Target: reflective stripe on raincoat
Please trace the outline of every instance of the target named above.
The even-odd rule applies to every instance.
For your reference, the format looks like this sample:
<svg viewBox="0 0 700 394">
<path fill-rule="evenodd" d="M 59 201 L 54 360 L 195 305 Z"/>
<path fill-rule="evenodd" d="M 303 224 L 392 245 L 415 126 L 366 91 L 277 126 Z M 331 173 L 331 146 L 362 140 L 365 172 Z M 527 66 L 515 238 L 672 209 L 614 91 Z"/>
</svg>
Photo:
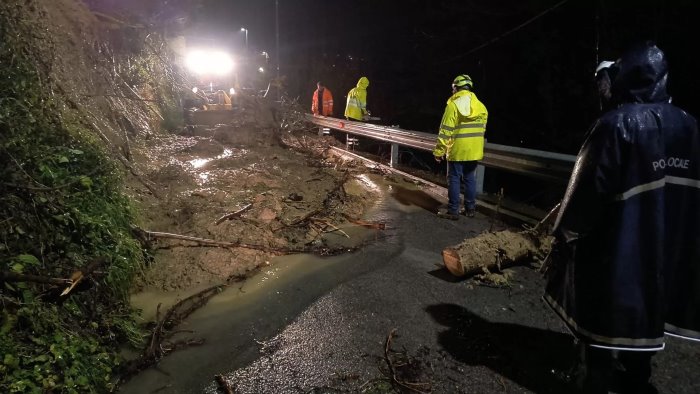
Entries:
<svg viewBox="0 0 700 394">
<path fill-rule="evenodd" d="M 439 157 L 446 155 L 448 161 L 475 161 L 483 158 L 484 138 L 488 114 L 486 107 L 480 102 L 474 93 L 468 90 L 459 90 L 448 99 L 447 104 L 442 120 L 436 146 L 433 152 L 434 156 Z"/>
<path fill-rule="evenodd" d="M 356 87 L 350 90 L 347 96 L 347 102 L 344 116 L 350 119 L 361 120 L 367 115 L 367 105 L 366 98 L 367 94 L 366 89 L 369 85 L 369 80 L 365 77 L 361 77 L 358 82 Z"/>
</svg>

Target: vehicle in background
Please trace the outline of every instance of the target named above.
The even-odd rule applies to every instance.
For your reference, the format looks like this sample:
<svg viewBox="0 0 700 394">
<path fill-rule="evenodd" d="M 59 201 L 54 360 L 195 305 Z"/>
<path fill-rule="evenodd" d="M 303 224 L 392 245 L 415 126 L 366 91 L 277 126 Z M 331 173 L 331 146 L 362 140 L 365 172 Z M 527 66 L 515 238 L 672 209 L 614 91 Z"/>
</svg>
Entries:
<svg viewBox="0 0 700 394">
<path fill-rule="evenodd" d="M 237 79 L 234 71 L 235 65 L 232 57 L 224 51 L 216 50 L 199 49 L 190 51 L 187 55 L 185 61 L 186 66 L 196 77 L 196 81 L 189 94 L 183 100 L 183 107 L 186 123 L 190 125 L 197 124 L 211 124 L 226 123 L 233 116 L 234 98 L 236 91 Z"/>
</svg>

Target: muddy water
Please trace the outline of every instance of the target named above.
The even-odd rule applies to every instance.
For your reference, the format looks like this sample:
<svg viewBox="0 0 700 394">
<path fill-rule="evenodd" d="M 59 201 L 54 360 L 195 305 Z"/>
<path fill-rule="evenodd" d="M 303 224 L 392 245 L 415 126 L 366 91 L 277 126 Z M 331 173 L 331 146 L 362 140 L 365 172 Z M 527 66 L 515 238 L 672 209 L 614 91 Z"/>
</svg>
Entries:
<svg viewBox="0 0 700 394">
<path fill-rule="evenodd" d="M 243 367 L 259 357 L 259 346 L 256 342 L 271 338 L 299 315 L 305 308 L 339 284 L 375 268 L 382 263 L 360 252 L 323 259 L 308 255 L 284 256 L 270 260 L 270 264 L 246 282 L 232 285 L 210 300 L 208 304 L 193 314 L 177 328 L 194 332 L 181 334 L 173 339 L 201 338 L 206 341 L 203 345 L 176 351 L 163 359 L 156 368 L 145 370 L 121 387 L 120 393 L 198 393 L 218 374 Z M 380 233 L 357 226 L 342 228 L 351 238 L 338 235 L 338 242 L 350 244 L 381 235 L 389 237 L 382 240 L 389 248 L 399 248 L 391 237 L 391 227 L 398 213 L 430 207 L 436 203 L 430 197 L 413 191 L 410 185 L 387 185 L 379 176 L 361 175 L 354 186 L 346 186 L 347 193 L 367 193 L 369 189 L 378 195 L 376 204 L 363 219 L 387 223 L 387 230 Z M 158 303 L 162 303 L 161 312 L 182 298 L 202 289 L 193 288 L 179 293 L 160 293 L 152 292 L 137 294 L 132 297 L 132 304 L 143 311 L 142 316 L 146 321 L 153 320 Z"/>
</svg>

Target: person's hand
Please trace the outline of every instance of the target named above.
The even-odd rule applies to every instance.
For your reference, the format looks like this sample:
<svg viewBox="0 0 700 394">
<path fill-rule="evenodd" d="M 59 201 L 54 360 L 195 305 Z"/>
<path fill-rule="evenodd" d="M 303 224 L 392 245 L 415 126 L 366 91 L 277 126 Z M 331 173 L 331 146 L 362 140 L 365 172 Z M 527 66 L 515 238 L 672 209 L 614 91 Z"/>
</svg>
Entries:
<svg viewBox="0 0 700 394">
<path fill-rule="evenodd" d="M 434 156 L 435 161 L 439 163 L 442 161 L 442 156 Z"/>
</svg>

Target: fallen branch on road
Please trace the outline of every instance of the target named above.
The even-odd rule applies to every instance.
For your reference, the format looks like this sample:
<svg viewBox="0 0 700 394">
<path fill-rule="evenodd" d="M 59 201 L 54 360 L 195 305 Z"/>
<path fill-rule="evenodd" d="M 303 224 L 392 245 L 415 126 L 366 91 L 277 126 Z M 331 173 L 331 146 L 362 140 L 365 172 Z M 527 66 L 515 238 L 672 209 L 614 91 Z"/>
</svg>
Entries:
<svg viewBox="0 0 700 394">
<path fill-rule="evenodd" d="M 324 233 L 328 233 L 337 231 L 344 235 L 345 237 L 350 238 L 350 236 L 341 229 L 329 222 L 325 220 L 316 218 L 311 218 L 312 221 L 320 223 L 326 226 L 326 228 L 330 226 L 331 230 L 322 229 Z"/>
<path fill-rule="evenodd" d="M 385 230 L 386 228 L 386 223 L 382 222 L 373 222 L 356 219 L 350 217 L 346 215 L 344 215 L 349 222 L 354 224 L 357 225 L 371 229 L 380 230 Z"/>
<path fill-rule="evenodd" d="M 397 385 L 403 388 L 417 393 L 426 394 L 431 392 L 431 384 L 428 382 L 411 382 L 400 379 L 397 374 L 398 372 L 394 362 L 390 356 L 390 353 L 396 353 L 391 350 L 391 345 L 393 338 L 396 333 L 397 329 L 393 328 L 390 332 L 385 342 L 384 353 L 384 359 L 386 361 L 392 383 Z M 411 366 L 411 361 L 404 363 L 400 366 Z"/>
<path fill-rule="evenodd" d="M 244 207 L 234 212 L 226 214 L 219 218 L 215 223 L 217 225 L 225 221 L 239 216 L 243 213 L 252 208 L 253 204 L 249 204 Z"/>
<path fill-rule="evenodd" d="M 221 375 L 215 375 L 215 379 L 221 390 L 226 394 L 234 394 L 234 390 L 233 389 L 226 379 Z"/>
<path fill-rule="evenodd" d="M 149 238 L 158 239 L 175 239 L 198 243 L 202 245 L 230 248 L 243 248 L 247 249 L 258 250 L 269 253 L 278 254 L 293 254 L 308 253 L 323 256 L 332 256 L 352 252 L 362 247 L 365 243 L 351 247 L 342 246 L 333 248 L 312 246 L 300 248 L 283 248 L 260 245 L 249 244 L 240 242 L 220 241 L 177 234 L 160 232 L 149 231 L 137 229 Z"/>
</svg>

